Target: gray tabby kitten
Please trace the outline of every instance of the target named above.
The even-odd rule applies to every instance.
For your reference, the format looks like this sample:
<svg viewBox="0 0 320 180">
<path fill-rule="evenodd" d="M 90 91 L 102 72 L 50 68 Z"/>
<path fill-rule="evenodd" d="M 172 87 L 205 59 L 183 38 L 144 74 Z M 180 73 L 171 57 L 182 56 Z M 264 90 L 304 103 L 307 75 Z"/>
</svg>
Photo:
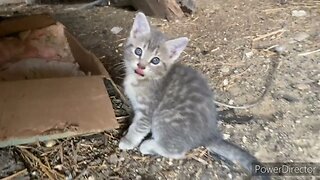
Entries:
<svg viewBox="0 0 320 180">
<path fill-rule="evenodd" d="M 206 81 L 200 73 L 190 68 L 178 63 L 178 58 L 187 45 L 189 39 L 185 37 L 169 40 L 167 40 L 161 32 L 151 29 L 146 17 L 143 13 L 138 13 L 134 21 L 132 29 L 125 48 L 124 63 L 125 61 L 126 73 L 124 84 L 125 92 L 132 104 L 135 115 L 126 135 L 120 141 L 119 148 L 124 150 L 136 148 L 140 144 L 140 152 L 143 154 L 157 154 L 169 158 L 179 159 L 184 157 L 187 152 L 194 148 L 201 146 L 205 146 L 212 152 L 222 156 L 234 163 L 240 165 L 251 173 L 252 163 L 258 163 L 257 159 L 244 150 L 235 145 L 224 140 L 219 131 L 217 125 L 217 114 L 215 104 L 212 100 L 213 94 Z M 144 139 L 150 131 L 152 134 L 152 138 L 145 140 Z"/>
</svg>

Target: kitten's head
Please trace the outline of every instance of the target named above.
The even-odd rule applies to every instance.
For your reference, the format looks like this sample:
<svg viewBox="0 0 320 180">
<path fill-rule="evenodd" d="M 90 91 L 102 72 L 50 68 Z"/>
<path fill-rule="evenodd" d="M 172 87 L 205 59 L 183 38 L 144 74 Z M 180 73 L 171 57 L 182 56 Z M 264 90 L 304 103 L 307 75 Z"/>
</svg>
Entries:
<svg viewBox="0 0 320 180">
<path fill-rule="evenodd" d="M 125 48 L 125 60 L 127 75 L 133 75 L 140 79 L 158 79 L 164 76 L 175 62 L 177 62 L 178 58 L 187 45 L 189 39 L 185 37 L 169 40 L 168 41 L 161 32 L 151 29 L 146 17 L 143 13 L 137 13 Z"/>
</svg>

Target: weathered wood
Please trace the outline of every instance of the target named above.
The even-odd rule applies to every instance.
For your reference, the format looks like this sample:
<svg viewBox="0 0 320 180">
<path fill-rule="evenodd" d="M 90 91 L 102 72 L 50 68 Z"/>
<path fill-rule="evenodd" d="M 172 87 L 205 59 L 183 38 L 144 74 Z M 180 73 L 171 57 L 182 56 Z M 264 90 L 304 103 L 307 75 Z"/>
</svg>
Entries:
<svg viewBox="0 0 320 180">
<path fill-rule="evenodd" d="M 131 6 L 140 11 L 144 12 L 146 15 L 153 16 L 170 20 L 177 18 L 180 18 L 184 16 L 184 11 L 192 14 L 195 10 L 195 0 L 95 0 L 79 8 L 80 9 L 87 9 L 92 8 L 95 6 L 99 6 L 110 5 L 118 7 Z M 30 4 L 43 3 L 45 0 L 0 0 L 0 4 L 23 2 Z M 51 0 L 46 1 L 48 4 L 48 1 L 51 2 Z"/>
<path fill-rule="evenodd" d="M 196 8 L 196 4 L 195 0 L 176 0 L 180 5 L 182 10 L 185 12 L 191 13 L 195 12 Z"/>
<path fill-rule="evenodd" d="M 132 4 L 134 8 L 141 11 L 150 16 L 154 16 L 171 20 L 175 18 L 180 18 L 184 16 L 184 14 L 182 10 L 176 1 L 177 0 L 132 0 Z"/>
<path fill-rule="evenodd" d="M 26 1 L 24 0 L 0 0 L 0 5 L 9 4 L 22 3 Z"/>
</svg>

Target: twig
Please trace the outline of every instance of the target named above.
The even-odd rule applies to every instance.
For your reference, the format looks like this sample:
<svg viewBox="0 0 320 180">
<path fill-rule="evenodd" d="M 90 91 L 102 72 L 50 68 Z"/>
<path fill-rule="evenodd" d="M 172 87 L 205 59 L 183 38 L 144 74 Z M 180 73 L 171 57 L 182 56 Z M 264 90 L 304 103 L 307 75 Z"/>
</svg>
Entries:
<svg viewBox="0 0 320 180">
<path fill-rule="evenodd" d="M 209 163 L 201 158 L 193 156 L 191 156 L 191 158 L 203 164 L 203 165 L 207 165 Z"/>
<path fill-rule="evenodd" d="M 49 157 L 43 157 L 45 158 L 45 162 L 49 170 L 53 170 L 52 169 L 49 163 L 48 158 Z"/>
<path fill-rule="evenodd" d="M 116 117 L 116 120 L 121 120 L 131 117 L 127 115 L 128 116 L 124 116 Z"/>
<path fill-rule="evenodd" d="M 281 29 L 275 31 L 262 35 L 258 35 L 258 37 L 253 39 L 253 41 L 257 41 L 263 39 L 267 37 L 272 36 L 276 34 L 285 32 L 287 30 Z"/>
<path fill-rule="evenodd" d="M 104 134 L 110 138 L 115 140 L 119 140 L 120 139 L 115 137 L 111 134 L 105 133 Z"/>
<path fill-rule="evenodd" d="M 63 149 L 63 144 L 62 142 L 59 146 L 59 154 L 60 160 L 63 165 L 64 162 Z"/>
<path fill-rule="evenodd" d="M 210 52 L 214 52 L 220 49 L 220 47 L 218 47 L 216 48 L 211 50 Z"/>
<path fill-rule="evenodd" d="M 198 19 L 200 18 L 198 17 L 195 18 L 191 21 L 194 22 Z"/>
<path fill-rule="evenodd" d="M 23 169 L 23 170 L 16 172 L 16 173 L 6 177 L 5 177 L 0 180 L 11 180 L 15 178 L 16 177 L 20 176 L 20 175 L 28 173 L 27 169 Z"/>
<path fill-rule="evenodd" d="M 72 159 L 75 167 L 77 165 L 77 161 L 79 148 L 79 143 L 78 145 L 77 143 L 75 148 L 74 143 L 72 140 L 71 144 L 72 152 L 72 157 L 73 155 Z"/>
<path fill-rule="evenodd" d="M 126 38 L 121 38 L 123 39 L 116 40 L 115 43 L 126 40 Z"/>
<path fill-rule="evenodd" d="M 207 157 L 208 150 L 206 149 L 204 150 L 200 153 L 200 157 L 202 157 L 206 155 Z"/>
<path fill-rule="evenodd" d="M 305 56 L 315 53 L 320 52 L 320 49 L 318 49 L 316 50 L 307 52 L 298 54 L 298 56 Z"/>
<path fill-rule="evenodd" d="M 82 176 L 88 173 L 89 167 L 85 168 L 85 169 L 81 171 L 81 173 L 77 175 L 74 179 L 75 180 L 81 179 Z"/>
<path fill-rule="evenodd" d="M 233 78 L 238 77 L 242 75 L 248 71 L 250 70 L 250 69 L 253 65 L 252 64 L 250 65 L 243 71 L 238 74 L 235 74 L 235 76 L 233 76 Z"/>
<path fill-rule="evenodd" d="M 266 81 L 264 87 L 265 87 L 264 90 L 260 96 L 255 100 L 247 104 L 241 105 L 231 105 L 217 101 L 214 98 L 213 100 L 217 105 L 226 107 L 236 109 L 247 109 L 255 106 L 259 104 L 265 97 L 273 84 L 273 79 L 275 76 L 280 64 L 279 54 L 276 55 L 271 62 L 273 67 L 266 78 Z"/>
<path fill-rule="evenodd" d="M 120 91 L 118 87 L 111 78 L 109 79 L 112 85 L 113 86 L 120 97 L 120 98 L 125 104 L 129 105 L 129 103 L 122 92 Z"/>
<path fill-rule="evenodd" d="M 42 163 L 40 159 L 39 159 L 30 152 L 28 150 L 21 148 L 20 147 L 20 151 L 30 158 L 37 162 L 42 170 L 48 177 L 51 180 L 55 180 L 54 176 L 53 178 L 53 174 L 54 173 L 50 172 L 50 169 Z"/>
<path fill-rule="evenodd" d="M 264 12 L 268 14 L 269 13 L 271 13 L 275 11 L 280 11 L 286 9 L 284 8 L 274 8 L 270 9 L 266 9 L 261 11 Z"/>
</svg>

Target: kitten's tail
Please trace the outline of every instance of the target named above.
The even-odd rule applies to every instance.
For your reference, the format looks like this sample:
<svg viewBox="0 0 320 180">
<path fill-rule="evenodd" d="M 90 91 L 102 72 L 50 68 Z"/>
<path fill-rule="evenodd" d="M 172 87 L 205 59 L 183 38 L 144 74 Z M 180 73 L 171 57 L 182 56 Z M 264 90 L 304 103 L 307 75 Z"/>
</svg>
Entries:
<svg viewBox="0 0 320 180">
<path fill-rule="evenodd" d="M 248 152 L 238 146 L 223 139 L 219 140 L 214 141 L 209 145 L 207 147 L 210 152 L 213 153 L 217 154 L 230 161 L 236 165 L 238 165 L 246 170 L 249 174 L 253 175 L 253 171 L 254 165 L 261 165 L 261 163 L 253 156 Z M 264 180 L 269 180 L 270 176 L 267 174 L 262 174 L 264 175 L 260 175 L 260 178 Z"/>
</svg>

